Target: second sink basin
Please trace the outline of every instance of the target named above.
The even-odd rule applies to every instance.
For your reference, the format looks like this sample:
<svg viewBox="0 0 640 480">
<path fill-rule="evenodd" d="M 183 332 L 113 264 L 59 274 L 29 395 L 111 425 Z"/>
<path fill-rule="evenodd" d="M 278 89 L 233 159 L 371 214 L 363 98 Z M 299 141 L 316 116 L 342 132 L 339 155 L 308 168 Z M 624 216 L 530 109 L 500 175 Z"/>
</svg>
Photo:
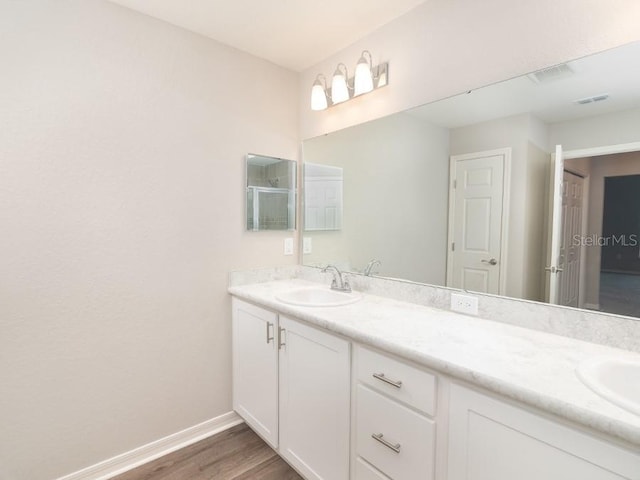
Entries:
<svg viewBox="0 0 640 480">
<path fill-rule="evenodd" d="M 361 299 L 362 295 L 356 292 L 342 292 L 331 289 L 327 287 L 305 287 L 280 293 L 275 297 L 278 301 L 292 305 L 312 307 L 335 307 L 354 303 Z"/>
<path fill-rule="evenodd" d="M 598 394 L 609 401 L 633 413 L 640 415 L 640 361 L 635 361 L 611 358 L 603 358 L 583 362 L 576 370 L 577 375 L 584 384 Z"/>
</svg>

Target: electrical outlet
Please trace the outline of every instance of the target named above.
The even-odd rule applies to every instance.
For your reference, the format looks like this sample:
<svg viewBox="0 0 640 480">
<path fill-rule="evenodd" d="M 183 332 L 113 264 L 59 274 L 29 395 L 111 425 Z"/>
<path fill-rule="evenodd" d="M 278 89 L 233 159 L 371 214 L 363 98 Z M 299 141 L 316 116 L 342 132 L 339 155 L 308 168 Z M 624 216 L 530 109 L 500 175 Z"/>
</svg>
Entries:
<svg viewBox="0 0 640 480">
<path fill-rule="evenodd" d="M 472 315 L 478 315 L 478 297 L 474 296 L 451 293 L 451 310 L 462 313 Z"/>
<path fill-rule="evenodd" d="M 303 254 L 311 254 L 312 252 L 312 237 L 303 237 Z"/>
<path fill-rule="evenodd" d="M 284 255 L 293 255 L 294 245 L 294 239 L 292 238 L 285 238 L 284 241 Z"/>
</svg>

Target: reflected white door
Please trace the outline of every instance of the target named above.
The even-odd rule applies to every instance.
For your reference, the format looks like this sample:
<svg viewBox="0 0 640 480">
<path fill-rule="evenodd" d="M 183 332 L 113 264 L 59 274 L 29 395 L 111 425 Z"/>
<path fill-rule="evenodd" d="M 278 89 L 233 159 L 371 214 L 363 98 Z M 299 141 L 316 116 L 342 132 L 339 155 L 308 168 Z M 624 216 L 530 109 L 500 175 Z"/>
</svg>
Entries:
<svg viewBox="0 0 640 480">
<path fill-rule="evenodd" d="M 562 145 L 556 145 L 555 155 L 553 161 L 551 199 L 551 235 L 547 258 L 547 265 L 545 269 L 547 273 L 547 299 L 548 303 L 558 304 L 560 296 L 559 292 L 560 286 L 560 280 L 559 276 L 562 272 L 560 252 L 562 243 L 562 223 L 564 168 L 564 162 L 562 149 Z"/>
<path fill-rule="evenodd" d="M 473 291 L 498 294 L 504 294 L 504 255 L 506 243 L 506 223 L 508 183 L 508 168 L 511 152 L 511 148 L 486 152 L 481 152 L 451 157 L 451 178 L 449 218 L 449 249 L 447 271 L 447 286 Z"/>
<path fill-rule="evenodd" d="M 338 230 L 342 229 L 343 197 L 343 175 L 342 168 L 330 166 L 306 163 L 304 173 L 304 230 L 310 231 L 323 230 Z"/>
<path fill-rule="evenodd" d="M 562 271 L 559 275 L 559 305 L 579 307 L 580 266 L 581 248 L 580 236 L 582 229 L 584 178 L 564 170 L 563 177 L 562 206 L 562 228 L 561 243 L 558 266 Z"/>
<path fill-rule="evenodd" d="M 317 181 L 305 180 L 305 230 L 340 230 L 342 226 L 342 181 L 328 180 L 323 180 Z"/>
</svg>

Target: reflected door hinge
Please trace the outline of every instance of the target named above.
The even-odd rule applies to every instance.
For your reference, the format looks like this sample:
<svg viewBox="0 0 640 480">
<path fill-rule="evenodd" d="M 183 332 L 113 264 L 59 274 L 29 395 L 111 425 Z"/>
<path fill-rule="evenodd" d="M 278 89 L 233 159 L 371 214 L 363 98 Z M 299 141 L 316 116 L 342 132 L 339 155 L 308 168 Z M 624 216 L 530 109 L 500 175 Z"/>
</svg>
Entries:
<svg viewBox="0 0 640 480">
<path fill-rule="evenodd" d="M 452 242 L 451 247 L 452 252 L 455 251 L 455 242 Z"/>
<path fill-rule="evenodd" d="M 453 181 L 453 188 L 456 189 L 457 187 L 457 181 L 455 178 Z"/>
</svg>

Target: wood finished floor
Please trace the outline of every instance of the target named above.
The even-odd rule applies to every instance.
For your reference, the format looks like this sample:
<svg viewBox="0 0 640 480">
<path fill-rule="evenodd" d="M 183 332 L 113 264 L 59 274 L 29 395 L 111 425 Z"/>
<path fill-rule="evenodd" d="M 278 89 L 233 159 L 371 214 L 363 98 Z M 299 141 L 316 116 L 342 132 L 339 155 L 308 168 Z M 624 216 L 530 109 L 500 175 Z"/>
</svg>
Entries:
<svg viewBox="0 0 640 480">
<path fill-rule="evenodd" d="M 243 423 L 223 432 L 160 458 L 116 477 L 112 480 L 304 480 L 259 437 Z"/>
</svg>

